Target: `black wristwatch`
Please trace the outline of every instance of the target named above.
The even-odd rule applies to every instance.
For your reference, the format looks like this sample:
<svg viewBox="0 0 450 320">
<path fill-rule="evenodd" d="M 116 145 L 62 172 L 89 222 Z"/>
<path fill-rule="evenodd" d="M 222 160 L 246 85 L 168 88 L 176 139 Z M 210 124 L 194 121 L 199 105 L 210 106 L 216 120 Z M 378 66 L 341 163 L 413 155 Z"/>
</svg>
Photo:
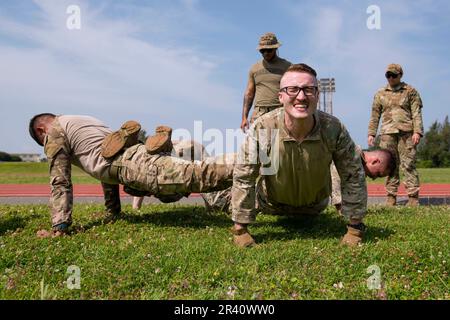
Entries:
<svg viewBox="0 0 450 320">
<path fill-rule="evenodd" d="M 356 224 L 348 224 L 348 226 L 353 228 L 364 232 L 367 228 L 365 224 L 361 222 L 362 223 Z"/>
</svg>

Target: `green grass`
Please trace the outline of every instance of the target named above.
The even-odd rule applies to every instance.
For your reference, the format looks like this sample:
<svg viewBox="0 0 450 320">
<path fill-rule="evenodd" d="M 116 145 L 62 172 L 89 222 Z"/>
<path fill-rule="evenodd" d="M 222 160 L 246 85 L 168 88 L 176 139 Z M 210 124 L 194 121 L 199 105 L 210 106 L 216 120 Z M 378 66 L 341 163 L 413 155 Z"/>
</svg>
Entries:
<svg viewBox="0 0 450 320">
<path fill-rule="evenodd" d="M 450 168 L 418 168 L 420 183 L 429 183 L 433 184 L 450 183 Z M 384 184 L 386 178 L 380 178 L 373 180 L 367 177 L 367 182 L 370 183 L 380 184 Z M 400 176 L 402 181 L 404 180 L 402 172 Z"/>
<path fill-rule="evenodd" d="M 49 182 L 48 163 L 32 163 L 10 162 L 4 162 L 0 164 L 0 184 L 48 184 Z M 98 181 L 87 174 L 77 167 L 72 166 L 72 183 L 93 184 L 98 184 Z"/>
<path fill-rule="evenodd" d="M 74 213 L 74 231 L 71 236 L 57 239 L 38 239 L 35 235 L 37 230 L 50 227 L 48 206 L 36 205 L 0 205 L 0 299 L 179 299 L 445 299 L 450 299 L 449 263 L 450 223 L 450 207 L 395 208 L 371 207 L 366 222 L 369 227 L 364 245 L 353 249 L 340 246 L 339 241 L 345 230 L 345 222 L 331 207 L 321 216 L 313 218 L 294 218 L 260 215 L 251 230 L 259 246 L 249 249 L 239 249 L 232 244 L 229 232 L 230 218 L 224 214 L 207 215 L 202 207 L 193 206 L 161 205 L 144 206 L 141 212 L 132 212 L 129 206 L 125 206 L 125 216 L 113 224 L 102 225 L 100 215 L 95 213 L 101 210 L 103 206 L 77 204 Z M 382 290 L 368 290 L 366 283 L 368 277 L 367 268 L 372 265 L 379 266 L 383 283 Z M 67 269 L 71 264 L 81 267 L 81 290 L 66 289 Z"/>
</svg>

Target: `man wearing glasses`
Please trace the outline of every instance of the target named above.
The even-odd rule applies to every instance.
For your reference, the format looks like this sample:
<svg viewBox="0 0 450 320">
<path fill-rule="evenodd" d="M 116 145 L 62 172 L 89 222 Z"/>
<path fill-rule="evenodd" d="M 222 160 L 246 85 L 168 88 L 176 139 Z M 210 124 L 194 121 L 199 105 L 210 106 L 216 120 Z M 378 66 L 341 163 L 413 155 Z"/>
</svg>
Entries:
<svg viewBox="0 0 450 320">
<path fill-rule="evenodd" d="M 281 77 L 292 63 L 277 56 L 277 50 L 281 45 L 274 33 L 267 33 L 261 36 L 257 49 L 261 54 L 263 59 L 251 67 L 247 86 L 244 97 L 242 116 L 242 121 L 240 127 L 244 132 L 249 128 L 249 123 L 248 118 L 251 107 L 254 103 L 254 109 L 250 123 L 260 116 L 281 106 L 278 100 L 278 95 L 279 85 Z"/>
<path fill-rule="evenodd" d="M 232 219 L 234 223 L 232 230 L 235 244 L 241 247 L 252 246 L 255 242 L 248 230 L 247 225 L 255 221 L 257 211 L 275 214 L 288 214 L 296 215 L 309 214 L 316 215 L 327 207 L 331 190 L 330 163 L 334 162 L 342 181 L 342 213 L 349 221 L 342 243 L 352 246 L 357 245 L 362 241 L 365 225 L 361 222 L 367 211 L 367 194 L 364 170 L 360 155 L 355 149 L 355 145 L 346 129 L 337 118 L 316 109 L 319 96 L 315 70 L 304 64 L 293 64 L 283 76 L 280 83 L 281 89 L 278 94 L 279 100 L 283 107 L 258 118 L 250 128 L 245 140 L 241 147 L 234 169 L 232 192 Z"/>
<path fill-rule="evenodd" d="M 380 147 L 390 149 L 395 155 L 399 164 L 393 175 L 389 176 L 386 181 L 387 200 L 386 204 L 389 206 L 395 206 L 398 187 L 400 183 L 399 172 L 400 165 L 405 175 L 405 184 L 409 199 L 407 205 L 416 207 L 419 203 L 419 177 L 416 168 L 416 147 L 423 135 L 422 106 L 422 102 L 419 93 L 411 86 L 401 81 L 403 75 L 403 71 L 401 66 L 397 64 L 389 64 L 385 74 L 388 84 L 376 93 L 373 102 L 371 116 L 368 128 L 368 142 L 369 146 L 373 146 L 374 144 L 380 118 L 382 118 Z"/>
</svg>

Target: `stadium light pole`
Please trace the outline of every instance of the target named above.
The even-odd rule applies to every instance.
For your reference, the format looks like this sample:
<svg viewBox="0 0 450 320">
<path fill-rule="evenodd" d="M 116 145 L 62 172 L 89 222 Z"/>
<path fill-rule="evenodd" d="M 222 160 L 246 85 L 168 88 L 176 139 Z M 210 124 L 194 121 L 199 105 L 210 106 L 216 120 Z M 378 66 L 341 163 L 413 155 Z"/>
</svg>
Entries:
<svg viewBox="0 0 450 320">
<path fill-rule="evenodd" d="M 335 79 L 333 78 L 322 78 L 320 79 L 319 80 L 319 91 L 322 95 L 323 99 L 323 102 L 319 101 L 320 107 L 319 105 L 319 109 L 332 115 L 333 114 L 332 97 L 333 92 L 335 92 Z"/>
</svg>

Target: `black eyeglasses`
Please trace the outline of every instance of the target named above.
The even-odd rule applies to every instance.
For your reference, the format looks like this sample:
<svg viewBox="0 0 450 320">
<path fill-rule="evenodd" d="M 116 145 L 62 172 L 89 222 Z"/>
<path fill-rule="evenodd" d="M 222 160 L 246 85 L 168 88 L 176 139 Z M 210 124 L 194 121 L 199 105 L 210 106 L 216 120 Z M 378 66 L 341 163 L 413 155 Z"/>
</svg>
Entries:
<svg viewBox="0 0 450 320">
<path fill-rule="evenodd" d="M 280 92 L 285 92 L 288 96 L 292 97 L 296 97 L 302 90 L 305 95 L 306 96 L 313 96 L 315 95 L 317 90 L 317 86 L 297 87 L 299 86 L 288 86 L 281 89 L 280 88 Z"/>
<path fill-rule="evenodd" d="M 263 54 L 267 52 L 268 53 L 272 52 L 276 49 L 262 49 L 258 51 L 262 54 Z"/>
<path fill-rule="evenodd" d="M 391 72 L 386 72 L 385 76 L 387 79 L 391 78 L 396 79 L 399 75 L 400 74 L 396 74 Z"/>
</svg>

